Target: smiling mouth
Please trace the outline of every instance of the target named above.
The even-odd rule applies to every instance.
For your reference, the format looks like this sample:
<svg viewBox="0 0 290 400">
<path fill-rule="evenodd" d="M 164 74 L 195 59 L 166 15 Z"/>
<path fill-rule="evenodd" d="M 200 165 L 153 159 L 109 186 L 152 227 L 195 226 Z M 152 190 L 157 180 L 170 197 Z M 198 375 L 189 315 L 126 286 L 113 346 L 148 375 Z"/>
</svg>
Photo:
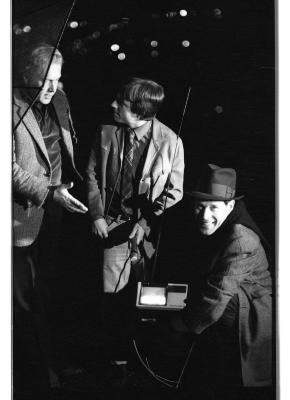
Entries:
<svg viewBox="0 0 290 400">
<path fill-rule="evenodd" d="M 203 227 L 210 227 L 212 224 L 212 222 L 202 222 L 201 225 Z"/>
</svg>

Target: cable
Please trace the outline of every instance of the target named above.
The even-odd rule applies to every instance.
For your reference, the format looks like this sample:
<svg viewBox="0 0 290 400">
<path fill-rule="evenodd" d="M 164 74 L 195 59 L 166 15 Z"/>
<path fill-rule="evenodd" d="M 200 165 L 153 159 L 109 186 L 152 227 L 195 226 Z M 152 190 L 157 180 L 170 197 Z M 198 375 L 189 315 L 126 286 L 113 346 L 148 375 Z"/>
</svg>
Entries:
<svg viewBox="0 0 290 400">
<path fill-rule="evenodd" d="M 143 366 L 155 379 L 168 387 L 178 389 L 180 385 L 181 381 L 190 358 L 194 347 L 195 347 L 195 340 L 193 340 L 193 341 L 190 348 L 188 352 L 184 363 L 180 374 L 177 380 L 172 380 L 162 377 L 154 372 L 150 367 L 147 357 L 145 358 L 146 360 L 146 364 L 144 361 L 138 349 L 135 339 L 133 339 L 133 344 L 137 355 L 139 360 Z"/>
<path fill-rule="evenodd" d="M 117 291 L 117 289 L 120 283 L 121 277 L 126 267 L 126 265 L 130 259 L 130 255 L 129 255 L 125 262 L 123 267 L 119 275 L 118 281 L 116 285 L 113 293 L 116 293 Z"/>
<path fill-rule="evenodd" d="M 161 231 L 164 219 L 169 190 L 170 180 L 172 174 L 174 162 L 176 156 L 178 144 L 178 140 L 180 136 L 181 131 L 186 110 L 191 90 L 191 86 L 189 86 L 188 89 L 187 95 L 181 119 L 177 136 L 176 141 L 175 149 L 172 161 L 170 172 L 167 179 L 167 184 L 165 188 L 165 196 L 163 210 L 160 223 L 156 247 L 153 264 L 151 276 L 151 282 L 153 279 L 155 274 L 157 262 L 157 257 L 160 245 L 161 235 Z"/>
<path fill-rule="evenodd" d="M 167 383 L 163 381 L 163 380 L 156 376 L 156 374 L 149 368 L 147 366 L 141 356 L 138 350 L 135 339 L 133 339 L 133 344 L 137 355 L 141 363 L 148 372 L 158 381 L 167 386 L 171 388 L 175 387 L 174 386 Z"/>
</svg>

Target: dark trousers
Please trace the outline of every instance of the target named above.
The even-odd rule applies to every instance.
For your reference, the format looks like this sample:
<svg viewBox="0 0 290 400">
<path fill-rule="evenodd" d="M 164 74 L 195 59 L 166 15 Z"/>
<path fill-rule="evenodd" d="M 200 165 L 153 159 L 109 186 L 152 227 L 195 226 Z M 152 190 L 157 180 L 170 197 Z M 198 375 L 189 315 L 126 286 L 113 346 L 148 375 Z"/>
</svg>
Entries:
<svg viewBox="0 0 290 400">
<path fill-rule="evenodd" d="M 109 360 L 131 360 L 133 347 L 132 342 L 134 335 L 136 324 L 136 308 L 135 304 L 136 298 L 136 283 L 129 283 L 126 287 L 117 293 L 104 293 L 102 305 L 103 325 L 105 335 L 106 347 L 106 355 Z"/>
<path fill-rule="evenodd" d="M 53 360 L 51 347 L 50 332 L 48 320 L 48 312 L 50 300 L 50 296 L 47 281 L 48 275 L 55 265 L 57 256 L 58 239 L 60 230 L 61 212 L 59 208 L 51 204 L 46 210 L 40 234 L 36 241 L 30 246 L 13 248 L 13 347 L 14 369 L 14 385 L 15 389 L 25 386 L 37 390 L 46 390 L 48 387 L 48 367 L 53 368 Z"/>
<path fill-rule="evenodd" d="M 242 380 L 239 341 L 239 328 L 238 321 L 239 305 L 238 296 L 235 294 L 228 304 L 221 318 L 197 337 L 194 349 L 185 375 L 184 384 L 187 390 L 194 392 L 198 388 L 205 390 L 211 389 L 214 391 L 220 389 L 227 391 L 242 386 Z"/>
</svg>

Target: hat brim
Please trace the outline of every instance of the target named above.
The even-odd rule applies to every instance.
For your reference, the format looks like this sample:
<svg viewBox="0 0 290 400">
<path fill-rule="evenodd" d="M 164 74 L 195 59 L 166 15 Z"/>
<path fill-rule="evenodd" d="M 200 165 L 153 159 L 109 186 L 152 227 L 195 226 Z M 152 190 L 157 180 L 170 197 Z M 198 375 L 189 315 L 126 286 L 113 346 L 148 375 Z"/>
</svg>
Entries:
<svg viewBox="0 0 290 400">
<path fill-rule="evenodd" d="M 185 194 L 197 199 L 207 200 L 216 201 L 223 201 L 238 200 L 243 198 L 244 196 L 245 195 L 230 197 L 232 198 L 226 198 L 221 196 L 217 196 L 201 192 L 197 191 L 189 191 L 185 190 L 184 192 Z"/>
</svg>

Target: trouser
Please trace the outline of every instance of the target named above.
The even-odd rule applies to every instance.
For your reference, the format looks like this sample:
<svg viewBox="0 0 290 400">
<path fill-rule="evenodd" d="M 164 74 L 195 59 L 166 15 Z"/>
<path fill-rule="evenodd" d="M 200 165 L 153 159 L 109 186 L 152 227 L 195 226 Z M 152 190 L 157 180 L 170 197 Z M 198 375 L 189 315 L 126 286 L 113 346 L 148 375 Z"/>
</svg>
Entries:
<svg viewBox="0 0 290 400">
<path fill-rule="evenodd" d="M 190 363 L 186 372 L 185 382 L 185 386 L 194 390 L 194 386 L 197 385 L 203 388 L 223 388 L 237 387 L 242 385 L 241 363 L 240 358 L 239 335 L 239 303 L 238 296 L 234 295 L 228 304 L 221 318 L 215 323 L 204 331 L 198 338 L 192 354 Z"/>
<path fill-rule="evenodd" d="M 107 339 L 107 355 L 112 360 L 128 360 L 131 350 L 133 333 L 135 328 L 137 281 L 144 279 L 144 265 L 142 257 L 136 265 L 132 266 L 131 257 L 131 243 L 129 236 L 135 223 L 131 221 L 125 221 L 121 219 L 108 217 L 107 219 L 109 235 L 108 239 L 103 241 L 103 287 L 104 291 L 103 298 L 103 318 L 105 331 Z"/>
<path fill-rule="evenodd" d="M 37 269 L 37 248 L 35 243 L 33 245 L 25 247 L 14 247 L 13 252 L 13 337 L 14 372 L 18 372 L 18 379 L 15 379 L 15 386 L 24 384 L 32 388 L 36 386 L 48 386 L 48 373 L 47 368 L 52 364 L 48 324 L 45 310 L 47 301 L 43 288 L 38 276 Z"/>
<path fill-rule="evenodd" d="M 60 229 L 61 213 L 60 209 L 51 204 L 45 212 L 42 228 L 38 238 L 32 245 L 23 247 L 13 247 L 13 345 L 14 371 L 19 370 L 19 379 L 15 379 L 15 386 L 19 383 L 20 387 L 24 376 L 26 381 L 25 384 L 32 387 L 36 385 L 44 387 L 48 385 L 48 368 L 53 366 L 53 360 L 51 347 L 50 332 L 47 314 L 50 301 L 50 297 L 47 284 L 48 270 L 55 265 L 57 252 L 58 237 Z"/>
<path fill-rule="evenodd" d="M 106 357 L 110 360 L 128 361 L 131 357 L 132 353 L 132 340 L 134 336 L 136 318 L 137 316 L 135 307 L 136 291 L 136 287 L 133 283 L 128 285 L 116 294 L 108 293 L 104 293 L 103 296 L 102 308 L 103 316 L 103 325 L 105 334 L 106 352 Z"/>
<path fill-rule="evenodd" d="M 131 257 L 132 255 L 132 240 L 129 240 L 129 236 L 135 223 L 131 221 L 127 221 L 117 218 L 107 217 L 108 229 L 108 238 L 103 241 L 103 287 L 105 293 L 115 293 L 123 289 L 127 284 L 131 277 L 132 263 Z M 136 280 L 143 280 L 145 276 L 145 266 L 144 257 L 140 253 L 140 245 L 138 250 L 140 258 L 137 263 L 134 264 L 134 272 L 133 274 Z"/>
</svg>

